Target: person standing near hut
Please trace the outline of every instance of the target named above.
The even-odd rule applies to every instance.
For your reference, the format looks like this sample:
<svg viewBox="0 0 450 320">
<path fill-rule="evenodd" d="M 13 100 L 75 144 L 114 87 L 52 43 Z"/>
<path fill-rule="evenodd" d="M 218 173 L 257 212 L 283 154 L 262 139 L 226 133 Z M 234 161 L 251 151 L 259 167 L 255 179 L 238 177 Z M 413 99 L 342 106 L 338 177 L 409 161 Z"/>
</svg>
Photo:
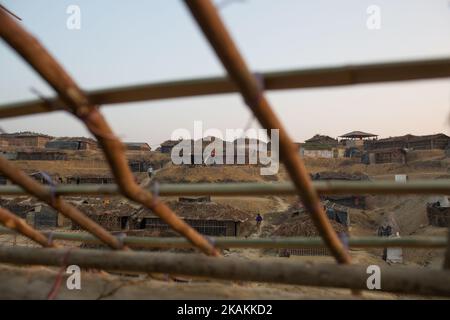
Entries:
<svg viewBox="0 0 450 320">
<path fill-rule="evenodd" d="M 256 222 L 257 230 L 258 234 L 261 230 L 261 224 L 263 220 L 263 217 L 258 213 L 256 217 Z"/>
<path fill-rule="evenodd" d="M 149 178 L 153 178 L 154 170 L 153 172 L 153 167 L 151 166 L 150 165 L 147 169 L 147 174 Z"/>
</svg>

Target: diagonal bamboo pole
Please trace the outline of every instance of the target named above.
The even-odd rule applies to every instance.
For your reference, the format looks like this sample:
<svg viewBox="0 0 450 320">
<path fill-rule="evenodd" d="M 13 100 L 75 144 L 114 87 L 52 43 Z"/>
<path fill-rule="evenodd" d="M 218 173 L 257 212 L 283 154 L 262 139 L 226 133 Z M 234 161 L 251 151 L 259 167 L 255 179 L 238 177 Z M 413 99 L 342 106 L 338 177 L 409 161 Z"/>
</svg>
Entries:
<svg viewBox="0 0 450 320">
<path fill-rule="evenodd" d="M 236 84 L 247 103 L 264 128 L 269 129 L 279 129 L 280 149 L 280 155 L 298 192 L 305 206 L 311 214 L 315 225 L 334 256 L 339 263 L 350 263 L 350 256 L 342 244 L 323 210 L 317 193 L 314 189 L 303 162 L 295 148 L 292 140 L 275 114 L 260 87 L 255 77 L 249 70 L 222 21 L 213 4 L 208 0 L 199 1 L 193 0 L 185 0 L 185 2 L 229 74 Z"/>
<path fill-rule="evenodd" d="M 57 93 L 73 114 L 83 121 L 92 134 L 96 137 L 104 152 L 113 173 L 123 194 L 130 199 L 143 205 L 153 211 L 176 231 L 186 237 L 202 251 L 207 254 L 216 256 L 220 254 L 210 242 L 177 216 L 170 208 L 136 183 L 133 175 L 129 168 L 122 143 L 114 134 L 107 122 L 96 106 L 91 104 L 85 95 L 73 80 L 59 64 L 38 41 L 4 12 L 0 10 L 0 36 L 28 62 Z"/>
<path fill-rule="evenodd" d="M 21 219 L 14 214 L 4 208 L 0 208 L 0 223 L 9 229 L 14 230 L 44 247 L 55 247 L 55 245 L 43 234 L 30 226 L 22 219 Z"/>
<path fill-rule="evenodd" d="M 11 164 L 7 160 L 0 156 L 0 171 L 11 181 L 21 186 L 24 190 L 38 199 L 45 202 L 62 214 L 68 218 L 79 224 L 82 228 L 96 236 L 99 239 L 113 249 L 122 249 L 122 245 L 118 239 L 105 229 L 93 221 L 75 207 L 73 206 L 54 194 L 47 188 L 43 185 L 27 175 L 22 171 Z"/>
</svg>

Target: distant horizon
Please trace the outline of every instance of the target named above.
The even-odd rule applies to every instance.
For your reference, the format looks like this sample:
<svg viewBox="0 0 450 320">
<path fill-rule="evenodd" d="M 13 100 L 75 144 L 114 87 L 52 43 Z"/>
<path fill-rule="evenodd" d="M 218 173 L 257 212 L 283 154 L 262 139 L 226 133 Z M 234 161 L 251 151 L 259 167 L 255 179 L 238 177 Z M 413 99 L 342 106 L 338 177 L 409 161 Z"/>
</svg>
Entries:
<svg viewBox="0 0 450 320">
<path fill-rule="evenodd" d="M 43 132 L 38 132 L 26 130 L 20 130 L 13 132 L 0 132 L 0 135 L 7 134 L 29 133 L 36 134 L 40 134 L 48 136 L 54 138 L 88 138 L 96 140 L 95 137 L 89 136 L 67 136 L 53 135 Z M 417 134 L 412 134 L 408 133 L 396 136 L 384 136 L 378 135 L 374 132 L 373 134 L 377 135 L 376 139 L 384 139 L 409 135 L 418 136 L 428 136 L 432 135 L 443 134 L 449 136 L 445 133 L 441 132 L 437 132 L 433 133 Z M 171 141 L 171 139 L 169 138 L 162 141 L 158 144 L 152 144 L 147 141 L 132 141 L 120 140 L 124 143 L 146 143 L 152 148 L 161 146 L 161 144 L 167 141 Z M 340 136 L 335 137 L 322 133 L 317 133 L 302 141 L 294 140 L 295 143 L 304 143 L 307 139 L 311 138 L 317 134 L 319 135 L 328 136 L 334 139 L 338 139 Z M 352 130 L 347 132 L 358 131 L 363 131 L 361 130 Z M 228 141 L 230 140 L 221 139 L 224 141 Z M 367 140 L 371 140 L 374 138 L 370 138 Z M 215 138 L 215 136 L 209 136 Z M 339 140 L 344 140 L 343 138 Z"/>
</svg>

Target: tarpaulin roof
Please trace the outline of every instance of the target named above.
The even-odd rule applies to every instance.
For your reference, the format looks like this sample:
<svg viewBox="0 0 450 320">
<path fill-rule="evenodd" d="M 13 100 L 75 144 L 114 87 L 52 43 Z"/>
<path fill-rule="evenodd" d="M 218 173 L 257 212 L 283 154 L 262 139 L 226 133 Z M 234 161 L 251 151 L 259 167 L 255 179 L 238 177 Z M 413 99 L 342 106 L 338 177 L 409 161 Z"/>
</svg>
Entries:
<svg viewBox="0 0 450 320">
<path fill-rule="evenodd" d="M 360 131 L 353 131 L 351 132 L 340 136 L 338 137 L 351 138 L 358 138 L 371 137 L 375 137 L 379 136 L 371 133 L 368 133 Z"/>
</svg>

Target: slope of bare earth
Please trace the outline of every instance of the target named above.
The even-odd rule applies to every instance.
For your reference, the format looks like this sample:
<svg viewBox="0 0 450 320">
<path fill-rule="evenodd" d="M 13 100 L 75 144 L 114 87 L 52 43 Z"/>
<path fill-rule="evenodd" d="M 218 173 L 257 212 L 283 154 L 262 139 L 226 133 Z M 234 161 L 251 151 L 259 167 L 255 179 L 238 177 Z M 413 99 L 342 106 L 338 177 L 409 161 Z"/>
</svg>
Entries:
<svg viewBox="0 0 450 320">
<path fill-rule="evenodd" d="M 12 161 L 12 163 L 23 170 L 28 173 L 39 171 L 44 171 L 53 175 L 64 176 L 77 174 L 78 175 L 86 174 L 87 175 L 107 175 L 111 172 L 108 164 L 101 151 L 64 151 L 68 156 L 68 160 L 57 160 L 53 161 L 43 160 L 20 160 Z M 170 160 L 169 155 L 164 154 L 157 152 L 148 152 L 130 151 L 126 153 L 127 159 L 132 160 L 141 160 L 149 162 L 156 168 L 166 165 Z"/>
<path fill-rule="evenodd" d="M 285 179 L 286 177 L 283 169 L 276 175 L 261 175 L 260 171 L 261 167 L 246 165 L 226 165 L 204 166 L 189 166 L 185 165 L 181 166 L 169 164 L 158 172 L 155 179 L 156 179 L 160 182 L 175 183 L 189 183 L 212 182 L 252 182 L 279 181 Z"/>
</svg>

